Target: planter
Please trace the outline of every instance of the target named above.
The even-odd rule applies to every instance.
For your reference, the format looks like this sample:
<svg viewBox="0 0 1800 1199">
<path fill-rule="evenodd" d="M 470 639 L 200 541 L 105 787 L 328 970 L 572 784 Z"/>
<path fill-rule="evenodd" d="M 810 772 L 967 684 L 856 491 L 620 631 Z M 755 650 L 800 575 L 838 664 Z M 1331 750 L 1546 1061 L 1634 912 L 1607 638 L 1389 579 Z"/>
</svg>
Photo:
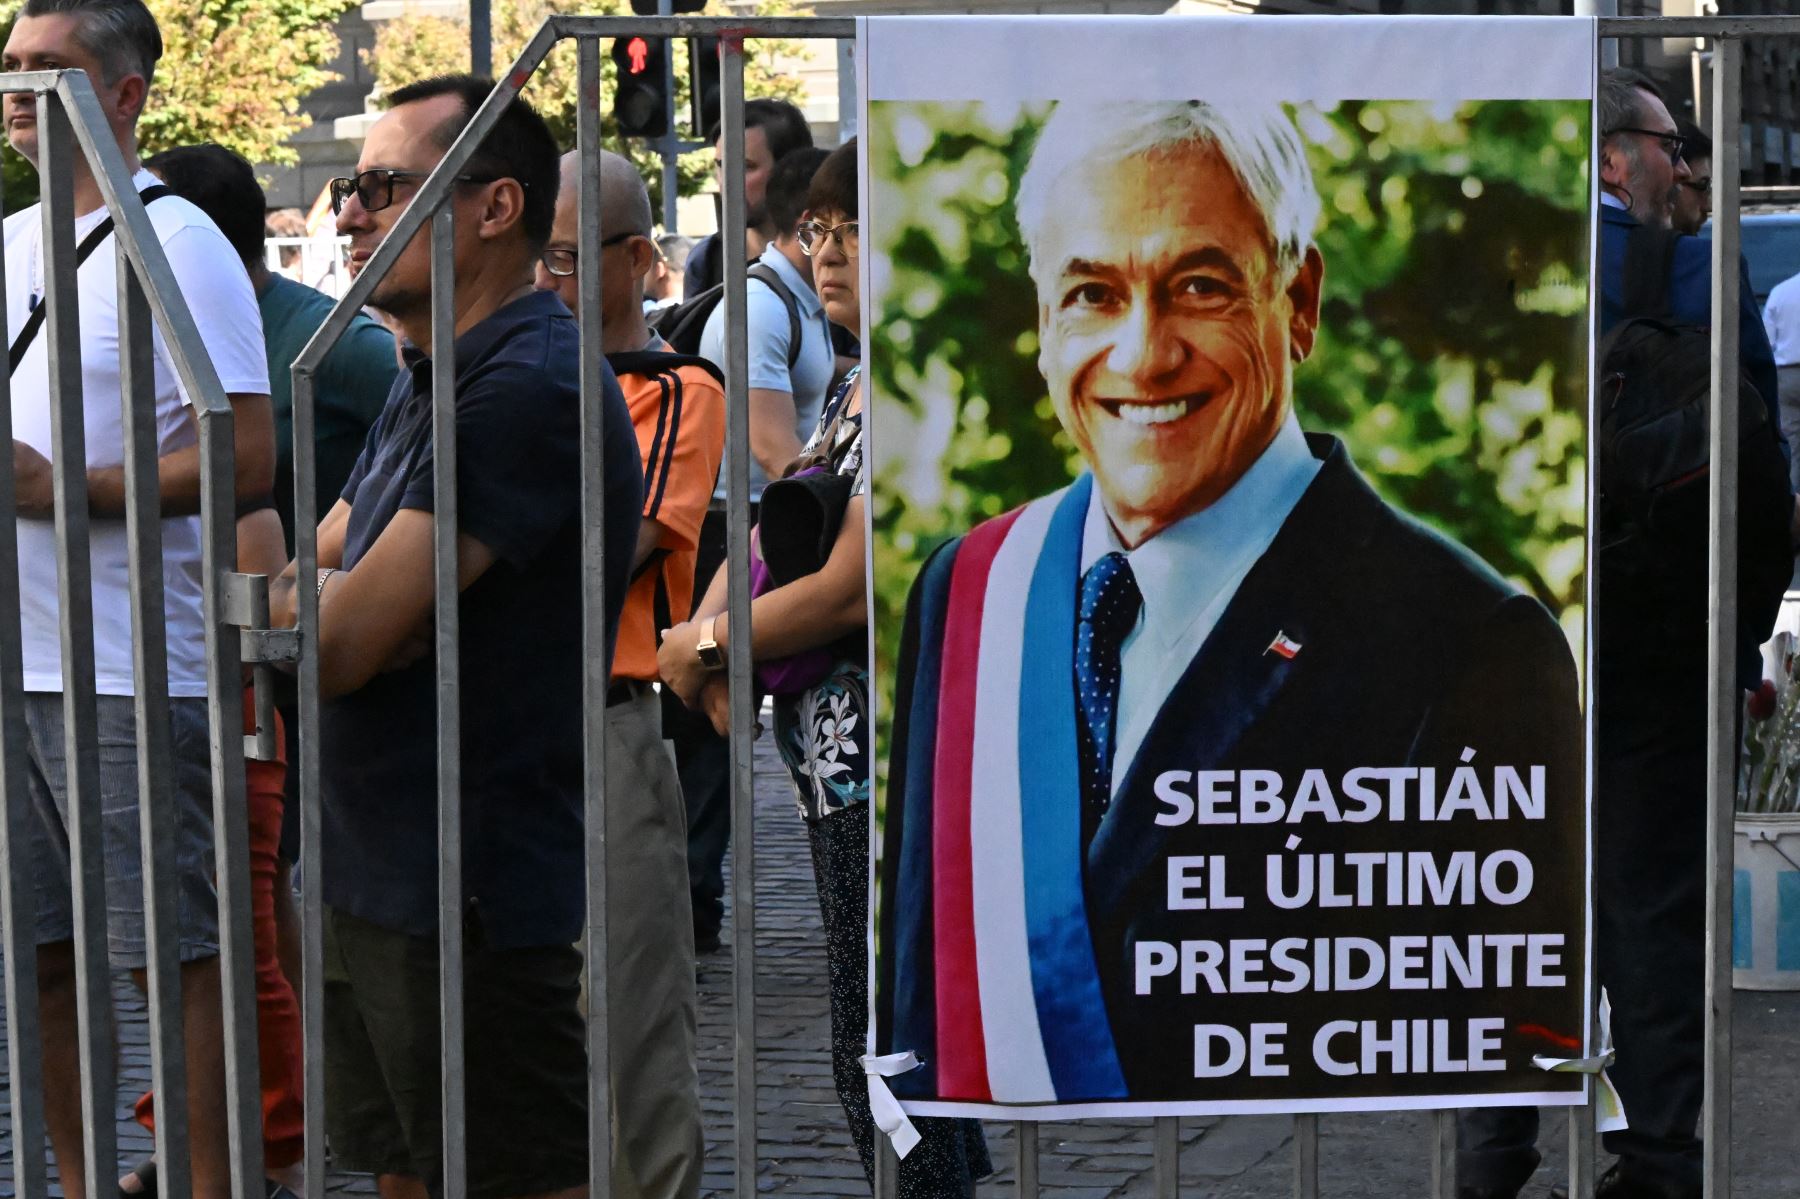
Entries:
<svg viewBox="0 0 1800 1199">
<path fill-rule="evenodd" d="M 1735 988 L 1751 990 L 1800 990 L 1800 814 L 1738 814 L 1734 842 L 1733 979 Z"/>
</svg>

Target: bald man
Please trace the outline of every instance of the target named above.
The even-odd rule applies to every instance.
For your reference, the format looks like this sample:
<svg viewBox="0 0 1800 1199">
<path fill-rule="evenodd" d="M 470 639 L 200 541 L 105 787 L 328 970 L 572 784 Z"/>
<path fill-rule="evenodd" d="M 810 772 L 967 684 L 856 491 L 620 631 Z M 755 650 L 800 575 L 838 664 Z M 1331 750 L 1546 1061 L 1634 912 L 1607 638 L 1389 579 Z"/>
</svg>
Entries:
<svg viewBox="0 0 1800 1199">
<path fill-rule="evenodd" d="M 632 164 L 620 155 L 603 153 L 600 172 L 601 236 L 596 253 L 601 255 L 601 345 L 626 397 L 644 465 L 644 498 L 633 569 L 615 647 L 608 712 L 609 840 L 622 851 L 609 856 L 609 946 L 611 1057 L 617 1126 L 612 1193 L 622 1199 L 692 1199 L 698 1194 L 703 1148 L 697 1099 L 694 948 L 687 873 L 685 810 L 672 758 L 663 740 L 660 703 L 651 685 L 656 677 L 656 632 L 691 612 L 697 545 L 723 452 L 724 398 L 716 371 L 703 360 L 677 355 L 644 322 L 645 281 L 656 260 L 648 192 Z M 562 159 L 562 181 L 549 241 L 537 264 L 536 287 L 555 292 L 578 314 L 579 213 L 584 190 L 577 154 Z"/>
</svg>

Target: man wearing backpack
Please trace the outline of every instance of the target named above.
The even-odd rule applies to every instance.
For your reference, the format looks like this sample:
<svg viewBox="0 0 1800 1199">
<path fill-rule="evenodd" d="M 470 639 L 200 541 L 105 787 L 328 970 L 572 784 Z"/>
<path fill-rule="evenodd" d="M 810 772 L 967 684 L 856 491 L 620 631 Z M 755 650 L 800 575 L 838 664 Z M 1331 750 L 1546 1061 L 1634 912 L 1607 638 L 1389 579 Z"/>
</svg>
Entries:
<svg viewBox="0 0 1800 1199">
<path fill-rule="evenodd" d="M 612 1194 L 633 1199 L 692 1199 L 699 1194 L 703 1151 L 697 1081 L 695 977 L 686 883 L 686 820 L 676 772 L 667 750 L 656 691 L 658 631 L 691 611 L 696 549 L 724 448 L 724 396 L 711 365 L 677 354 L 644 322 L 644 286 L 657 258 L 648 193 L 634 166 L 618 153 L 602 152 L 600 168 L 601 344 L 627 402 L 644 466 L 644 503 L 615 647 L 607 713 L 609 874 L 609 971 L 612 1086 L 617 1099 Z M 580 312 L 577 267 L 582 189 L 579 153 L 563 156 L 561 182 L 549 241 L 539 259 L 535 286 L 558 294 L 571 311 Z"/>
<path fill-rule="evenodd" d="M 756 97 L 744 104 L 744 185 L 747 210 L 744 233 L 747 256 L 753 260 L 777 234 L 766 203 L 766 189 L 774 165 L 794 151 L 814 146 L 811 130 L 801 109 L 786 100 Z M 718 232 L 694 242 L 685 265 L 682 299 L 691 299 L 722 282 L 723 248 Z M 721 171 L 723 166 L 723 143 L 715 131 L 715 149 Z"/>
<path fill-rule="evenodd" d="M 1602 74 L 1599 99 L 1601 203 L 1601 337 L 1597 436 L 1600 503 L 1593 517 L 1598 553 L 1598 601 L 1595 613 L 1597 973 L 1611 1004 L 1616 1062 L 1608 1069 L 1630 1127 L 1604 1134 L 1605 1149 L 1619 1157 L 1595 1188 L 1604 1199 L 1697 1199 L 1702 1193 L 1702 1143 L 1696 1132 L 1703 1099 L 1704 1024 L 1708 646 L 1707 617 L 1707 460 L 1698 420 L 1686 441 L 1642 419 L 1646 413 L 1701 410 L 1709 379 L 1711 244 L 1670 230 L 1676 190 L 1691 177 L 1680 134 L 1654 84 L 1630 70 Z M 1752 392 L 1740 393 L 1738 678 L 1749 689 L 1760 679 L 1759 644 L 1767 637 L 1793 565 L 1789 534 L 1794 512 L 1780 435 L 1774 361 L 1741 263 L 1739 367 Z M 1467 1111 L 1460 1122 L 1457 1171 L 1459 1199 L 1512 1199 L 1538 1166 L 1534 1108 Z M 1644 469 L 1646 460 L 1696 456 L 1698 467 L 1675 479 Z"/>
<path fill-rule="evenodd" d="M 827 151 L 811 147 L 794 150 L 777 162 L 766 183 L 765 204 L 776 235 L 753 265 L 746 293 L 748 349 L 748 391 L 751 452 L 749 497 L 753 511 L 768 480 L 780 477 L 816 427 L 836 368 L 830 323 L 813 288 L 810 262 L 796 238 L 811 181 Z M 723 913 L 723 862 L 730 831 L 728 743 L 714 732 L 709 721 L 676 704 L 665 705 L 665 725 L 676 749 L 689 824 L 689 874 L 697 950 L 704 953 L 717 948 Z M 694 596 L 702 595 L 726 552 L 726 483 L 722 472 L 700 538 Z M 726 359 L 724 305 L 712 297 L 691 299 L 656 323 L 679 351 L 684 341 L 671 325 L 683 323 L 683 309 L 712 302 L 698 346 L 700 356 L 723 366 Z"/>
</svg>

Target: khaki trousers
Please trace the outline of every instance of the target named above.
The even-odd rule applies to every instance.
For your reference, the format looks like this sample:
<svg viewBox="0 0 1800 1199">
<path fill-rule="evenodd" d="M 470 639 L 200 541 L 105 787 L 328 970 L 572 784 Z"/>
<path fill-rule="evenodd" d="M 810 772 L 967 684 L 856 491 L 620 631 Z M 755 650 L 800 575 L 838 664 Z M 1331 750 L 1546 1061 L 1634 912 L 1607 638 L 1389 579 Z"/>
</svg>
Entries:
<svg viewBox="0 0 1800 1199">
<path fill-rule="evenodd" d="M 704 1151 L 699 1109 L 696 1052 L 696 975 L 686 858 L 686 815 L 672 754 L 662 736 L 660 703 L 653 691 L 607 710 L 609 1029 L 615 1147 L 612 1180 L 613 1199 L 697 1199 Z"/>
</svg>

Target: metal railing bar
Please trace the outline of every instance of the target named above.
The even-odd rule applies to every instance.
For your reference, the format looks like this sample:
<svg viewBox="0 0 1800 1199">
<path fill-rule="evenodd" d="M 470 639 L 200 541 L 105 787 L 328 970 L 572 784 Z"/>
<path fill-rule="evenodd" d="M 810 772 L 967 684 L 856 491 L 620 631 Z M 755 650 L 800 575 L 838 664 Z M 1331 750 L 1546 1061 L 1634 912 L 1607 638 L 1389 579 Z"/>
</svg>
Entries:
<svg viewBox="0 0 1800 1199">
<path fill-rule="evenodd" d="M 1294 1171 L 1293 1194 L 1296 1199 L 1319 1199 L 1319 1116 L 1310 1112 L 1294 1116 Z"/>
<path fill-rule="evenodd" d="M 145 247 L 161 245 L 145 207 L 137 201 L 134 181 L 84 71 L 60 71 L 55 92 L 74 114 L 73 131 L 115 224 L 115 235 L 143 282 L 150 309 L 165 338 L 176 373 L 196 413 L 229 412 L 229 404 L 171 267 L 162 253 L 146 254 Z"/>
<path fill-rule="evenodd" d="M 260 1060 L 255 1001 L 255 970 L 244 750 L 240 631 L 224 611 L 228 579 L 236 565 L 236 499 L 234 418 L 228 402 L 216 409 L 199 409 L 203 578 L 210 583 L 203 592 L 214 837 L 214 861 L 220 933 L 221 1004 L 224 1030 L 225 1088 L 233 1199 L 262 1199 L 265 1192 L 261 1114 Z M 209 358 L 196 355 L 214 389 L 218 384 Z M 165 328 L 166 339 L 179 359 L 181 339 Z M 154 309 L 156 284 L 151 281 L 149 297 Z M 185 303 L 177 308 L 186 317 Z"/>
<path fill-rule="evenodd" d="M 320 725 L 319 601 L 315 582 L 318 564 L 316 523 L 310 519 L 294 520 L 297 614 L 301 651 L 297 673 L 297 794 L 289 799 L 300 806 L 301 934 L 302 975 L 300 983 L 302 1029 L 303 1143 L 303 1186 L 305 1199 L 324 1199 L 326 1186 L 323 976 L 324 912 L 322 892 L 322 837 Z M 317 476 L 314 455 L 316 418 L 315 380 L 313 374 L 292 370 L 294 513 L 316 513 Z"/>
<path fill-rule="evenodd" d="M 1597 1088 L 1590 1079 L 1587 1085 L 1588 1101 L 1582 1105 L 1569 1108 L 1569 1196 L 1588 1196 L 1592 1194 L 1596 1183 L 1596 1136 L 1594 1096 Z"/>
<path fill-rule="evenodd" d="M 167 660 L 152 318 L 142 287 L 120 242 L 115 244 L 118 303 L 118 339 L 132 629 L 139 827 L 146 944 L 148 1007 L 156 1113 L 155 1140 L 159 1183 L 173 1195 L 187 1194 L 191 1188 L 177 884 L 177 814 L 171 784 L 174 772 Z"/>
<path fill-rule="evenodd" d="M 817 39 L 851 39 L 855 37 L 855 18 L 792 17 L 788 18 L 717 16 L 599 16 L 560 14 L 549 17 L 547 24 L 555 29 L 558 37 L 674 37 L 717 36 L 739 42 L 751 38 Z"/>
<path fill-rule="evenodd" d="M 1039 1199 L 1040 1192 L 1039 1167 L 1039 1125 L 1032 1121 L 1019 1121 L 1014 1126 L 1016 1157 L 1016 1181 L 1015 1192 L 1019 1199 Z"/>
<path fill-rule="evenodd" d="M 1180 1143 L 1179 1117 L 1165 1116 L 1155 1118 L 1153 1126 L 1154 1166 L 1154 1186 L 1157 1199 L 1178 1199 L 1181 1190 L 1179 1165 Z"/>
<path fill-rule="evenodd" d="M 413 238 L 449 198 L 457 177 L 499 120 L 507 104 L 513 100 L 557 39 L 552 24 L 546 21 L 521 52 L 511 69 L 502 77 L 416 193 L 334 308 L 291 365 L 295 378 L 316 373 L 326 354 L 337 342 Z"/>
<path fill-rule="evenodd" d="M 13 1182 L 17 1199 L 47 1199 L 41 1036 L 37 986 L 36 913 L 33 853 L 35 820 L 24 774 L 24 754 L 0 753 L 0 941 L 4 958 L 4 1000 L 7 1017 L 7 1063 L 11 1097 L 10 1123 Z M 24 702 L 17 524 L 12 456 L 0 454 L 0 736 L 8 744 L 21 744 L 24 736 Z M 12 441 L 11 375 L 0 374 L 0 445 Z M 0 312 L 5 310 L 4 254 L 0 252 Z"/>
<path fill-rule="evenodd" d="M 730 787 L 731 811 L 735 1103 L 736 1111 L 736 1183 L 739 1196 L 756 1195 L 758 1122 L 755 1031 L 755 916 L 754 777 L 751 732 L 756 719 L 751 681 L 751 665 L 748 362 L 746 245 L 742 236 L 722 236 L 725 321 L 727 421 L 727 567 L 729 576 L 727 649 L 730 705 Z M 745 134 L 743 119 L 745 67 L 742 41 L 728 38 L 721 42 L 723 137 L 724 229 L 744 230 L 748 210 L 744 186 Z"/>
<path fill-rule="evenodd" d="M 27 92 L 39 95 L 55 90 L 65 71 L 22 72 L 0 72 L 0 94 Z"/>
<path fill-rule="evenodd" d="M 589 1190 L 594 1199 L 606 1199 L 611 1193 L 612 1125 L 611 1108 L 609 940 L 606 727 L 611 655 L 607 640 L 604 387 L 602 327 L 602 272 L 601 68 L 599 40 L 585 37 L 578 42 L 577 138 L 582 186 L 579 216 L 577 268 L 581 414 L 580 439 L 584 668 L 583 672 L 584 798 L 586 885 L 586 961 L 588 985 Z"/>
<path fill-rule="evenodd" d="M 1739 279 L 1740 142 L 1739 133 L 1743 44 L 1731 39 L 1714 47 L 1715 188 L 1712 245 L 1711 320 L 1712 393 L 1709 491 L 1713 524 L 1709 558 L 1709 667 L 1706 806 L 1711 850 L 1706 859 L 1706 1044 L 1703 1118 L 1705 1195 L 1710 1199 L 1728 1199 L 1731 1181 L 1733 858 L 1739 698 L 1736 675 L 1738 505 Z"/>
<path fill-rule="evenodd" d="M 1722 42 L 1754 36 L 1800 36 L 1800 16 L 1642 17 L 1598 17 L 1598 33 L 1601 38 L 1705 38 Z"/>
<path fill-rule="evenodd" d="M 877 1135 L 874 1158 L 874 1175 L 871 1189 L 872 1199 L 896 1199 L 898 1187 L 899 1158 L 891 1141 L 885 1135 Z"/>
<path fill-rule="evenodd" d="M 1433 1125 L 1433 1151 L 1431 1165 L 1431 1199 L 1456 1199 L 1455 1168 L 1456 1144 L 1456 1113 L 1452 1110 L 1439 1110 L 1431 1113 Z"/>
<path fill-rule="evenodd" d="M 433 214 L 431 225 L 431 341 L 433 521 L 437 687 L 438 888 L 443 1169 L 442 1192 L 446 1199 L 464 1199 L 467 1193 L 464 984 L 463 820 L 459 628 L 457 455 L 455 374 L 454 209 L 447 205 Z"/>
<path fill-rule="evenodd" d="M 69 115 L 57 93 L 40 93 L 37 100 L 44 287 L 46 358 L 52 426 L 53 494 L 59 601 L 66 784 L 86 1190 L 90 1199 L 101 1199 L 115 1188 L 116 1134 L 113 1111 L 116 1068 L 111 1005 L 98 748 L 85 429 L 78 306 L 73 185 L 76 149 Z"/>
</svg>

